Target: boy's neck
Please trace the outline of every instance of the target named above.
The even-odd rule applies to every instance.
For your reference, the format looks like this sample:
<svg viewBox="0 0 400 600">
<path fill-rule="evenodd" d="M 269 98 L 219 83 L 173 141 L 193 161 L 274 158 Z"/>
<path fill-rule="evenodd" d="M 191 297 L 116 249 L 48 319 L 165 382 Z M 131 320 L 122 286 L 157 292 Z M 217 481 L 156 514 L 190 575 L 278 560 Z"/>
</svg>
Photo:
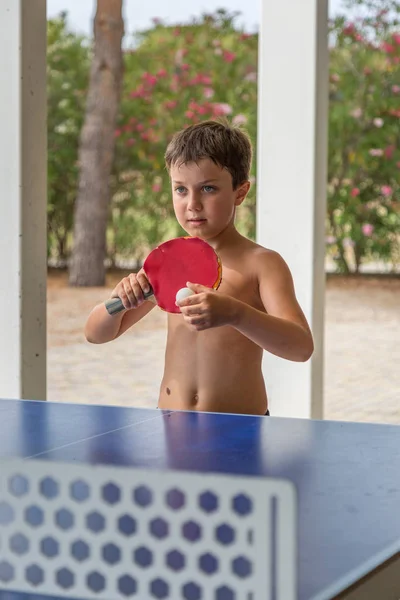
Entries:
<svg viewBox="0 0 400 600">
<path fill-rule="evenodd" d="M 227 227 L 216 236 L 212 238 L 206 240 L 209 245 L 218 253 L 230 246 L 235 245 L 239 241 L 243 239 L 243 237 L 237 230 L 234 223 L 230 223 Z"/>
</svg>

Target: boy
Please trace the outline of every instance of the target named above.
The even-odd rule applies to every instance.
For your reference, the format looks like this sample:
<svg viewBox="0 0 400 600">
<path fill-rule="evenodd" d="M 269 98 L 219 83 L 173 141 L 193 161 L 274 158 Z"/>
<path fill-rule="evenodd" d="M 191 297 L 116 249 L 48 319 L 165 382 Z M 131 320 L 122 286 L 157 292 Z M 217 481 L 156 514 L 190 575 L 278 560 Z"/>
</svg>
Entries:
<svg viewBox="0 0 400 600">
<path fill-rule="evenodd" d="M 280 255 L 245 238 L 235 229 L 235 212 L 245 199 L 250 187 L 249 176 L 252 157 L 251 142 L 241 129 L 216 121 L 206 121 L 187 128 L 176 134 L 167 148 L 165 158 L 172 185 L 173 204 L 176 218 L 187 234 L 205 239 L 215 250 L 222 261 L 222 282 L 217 292 L 190 281 L 187 285 L 195 294 L 179 302 L 181 314 L 168 314 L 168 331 L 164 375 L 161 384 L 158 406 L 162 409 L 193 410 L 263 415 L 268 413 L 267 396 L 261 368 L 263 350 L 293 361 L 307 361 L 313 353 L 313 339 L 305 317 L 296 299 L 291 273 Z M 119 337 L 154 308 L 155 304 L 142 298 L 149 286 L 145 273 L 141 270 L 122 279 L 112 292 L 111 297 L 120 296 L 126 310 L 114 316 L 109 316 L 104 304 L 96 306 L 89 316 L 85 329 L 86 340 L 93 343 L 104 343 Z"/>
</svg>

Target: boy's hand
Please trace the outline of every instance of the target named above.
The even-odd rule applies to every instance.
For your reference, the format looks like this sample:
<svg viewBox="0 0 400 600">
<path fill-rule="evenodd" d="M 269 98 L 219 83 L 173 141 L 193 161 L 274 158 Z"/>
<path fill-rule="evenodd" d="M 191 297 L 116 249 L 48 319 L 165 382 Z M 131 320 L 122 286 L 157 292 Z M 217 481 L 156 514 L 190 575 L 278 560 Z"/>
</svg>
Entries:
<svg viewBox="0 0 400 600">
<path fill-rule="evenodd" d="M 145 301 L 144 294 L 150 291 L 150 284 L 142 268 L 137 274 L 133 273 L 122 279 L 112 291 L 111 298 L 119 297 L 124 305 L 125 309 L 131 309 L 136 308 Z"/>
<path fill-rule="evenodd" d="M 193 284 L 187 281 L 187 287 L 192 290 L 195 294 L 177 302 L 186 323 L 193 329 L 197 331 L 201 331 L 207 329 L 232 324 L 235 318 L 236 300 L 231 297 L 199 284 Z"/>
</svg>

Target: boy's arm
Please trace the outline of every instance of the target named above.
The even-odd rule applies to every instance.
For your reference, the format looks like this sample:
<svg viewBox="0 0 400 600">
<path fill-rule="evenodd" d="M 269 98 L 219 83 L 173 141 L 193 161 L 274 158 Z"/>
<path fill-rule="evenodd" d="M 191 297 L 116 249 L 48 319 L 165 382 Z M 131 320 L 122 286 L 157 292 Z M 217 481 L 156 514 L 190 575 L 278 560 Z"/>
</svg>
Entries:
<svg viewBox="0 0 400 600">
<path fill-rule="evenodd" d="M 280 255 L 271 251 L 267 251 L 258 258 L 258 276 L 260 296 L 267 314 L 239 301 L 235 301 L 233 309 L 233 317 L 232 326 L 264 349 L 275 355 L 292 361 L 303 362 L 310 358 L 314 349 L 312 334 L 304 314 L 298 303 L 296 298 L 292 276 L 286 263 Z"/>
<path fill-rule="evenodd" d="M 84 331 L 87 341 L 97 344 L 105 343 L 113 340 L 120 336 L 128 329 L 139 321 L 157 305 L 150 301 L 146 301 L 138 307 L 130 310 L 126 310 L 111 317 L 108 313 L 104 303 L 97 305 L 91 312 L 87 320 Z"/>
</svg>

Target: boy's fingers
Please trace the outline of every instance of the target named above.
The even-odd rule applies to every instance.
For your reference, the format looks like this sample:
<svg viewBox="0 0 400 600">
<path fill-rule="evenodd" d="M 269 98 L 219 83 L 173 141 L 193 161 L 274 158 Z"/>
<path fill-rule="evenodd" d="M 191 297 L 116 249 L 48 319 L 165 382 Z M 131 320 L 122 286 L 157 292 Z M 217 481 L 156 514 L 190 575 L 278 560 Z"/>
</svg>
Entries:
<svg viewBox="0 0 400 600">
<path fill-rule="evenodd" d="M 193 306 L 181 307 L 181 312 L 186 316 L 198 315 L 202 315 L 204 311 L 203 310 L 201 306 L 202 305 L 197 305 Z"/>
<path fill-rule="evenodd" d="M 186 286 L 197 294 L 203 292 L 209 292 L 210 290 L 211 289 L 207 287 L 200 284 L 188 282 L 187 281 Z"/>
<path fill-rule="evenodd" d="M 143 291 L 137 279 L 136 275 L 131 275 L 129 278 L 132 291 L 132 298 L 135 305 L 139 302 L 139 303 L 143 301 L 144 300 Z"/>
<path fill-rule="evenodd" d="M 131 308 L 131 304 L 127 294 L 126 295 L 125 289 L 122 289 L 119 293 L 118 295 L 120 298 L 123 304 L 125 309 L 129 309 Z"/>
<path fill-rule="evenodd" d="M 137 276 L 137 279 L 144 293 L 148 293 L 150 290 L 150 285 L 146 276 L 143 270 L 140 270 Z"/>
<path fill-rule="evenodd" d="M 204 296 L 202 294 L 196 293 L 195 294 L 187 297 L 183 299 L 176 304 L 179 306 L 189 306 L 199 304 L 204 300 Z"/>
<path fill-rule="evenodd" d="M 126 308 L 132 308 L 132 307 L 135 303 L 135 297 L 131 287 L 129 281 L 128 282 L 124 282 L 123 287 L 121 291 L 121 299 L 123 302 Z"/>
</svg>

